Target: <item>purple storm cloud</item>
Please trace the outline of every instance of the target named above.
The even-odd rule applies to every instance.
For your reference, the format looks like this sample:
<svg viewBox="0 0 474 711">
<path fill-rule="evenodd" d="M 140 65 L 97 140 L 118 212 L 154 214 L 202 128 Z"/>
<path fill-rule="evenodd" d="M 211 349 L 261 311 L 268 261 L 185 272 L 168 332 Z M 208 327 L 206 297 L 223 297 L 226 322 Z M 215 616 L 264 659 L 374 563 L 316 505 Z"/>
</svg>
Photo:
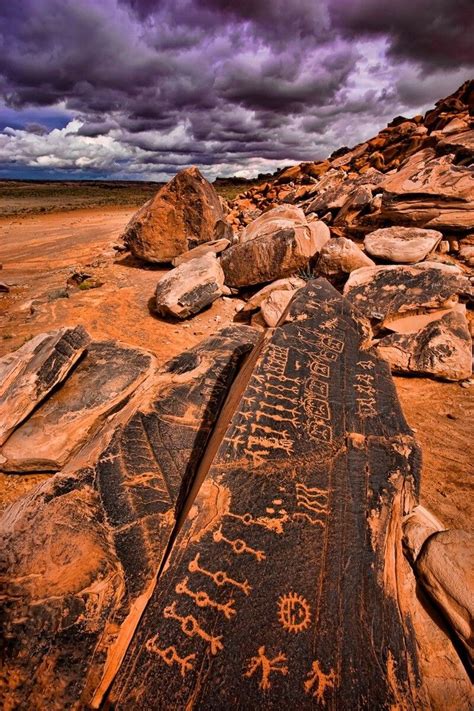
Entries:
<svg viewBox="0 0 474 711">
<path fill-rule="evenodd" d="M 472 0 L 394 0 L 388 5 L 375 0 L 77 0 L 24 0 L 0 5 L 0 176 L 108 177 L 165 180 L 185 165 L 198 164 L 209 178 L 219 175 L 251 176 L 296 162 L 322 158 L 341 145 L 353 145 L 376 133 L 393 115 L 418 113 L 474 75 L 474 9 Z"/>
</svg>

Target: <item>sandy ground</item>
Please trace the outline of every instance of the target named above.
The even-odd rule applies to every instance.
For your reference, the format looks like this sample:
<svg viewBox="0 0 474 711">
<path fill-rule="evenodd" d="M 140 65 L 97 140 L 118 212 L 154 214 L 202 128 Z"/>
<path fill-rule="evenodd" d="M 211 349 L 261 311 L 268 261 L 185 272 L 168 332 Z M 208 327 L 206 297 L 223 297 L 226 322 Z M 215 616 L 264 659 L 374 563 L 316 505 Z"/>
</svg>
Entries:
<svg viewBox="0 0 474 711">
<path fill-rule="evenodd" d="M 0 219 L 0 262 L 3 266 L 0 278 L 11 285 L 11 293 L 0 295 L 0 356 L 16 348 L 36 334 L 66 325 L 83 324 L 95 339 L 116 339 L 151 350 L 161 363 L 203 339 L 233 319 L 238 301 L 234 299 L 221 300 L 189 322 L 175 324 L 158 319 L 149 308 L 157 282 L 168 269 L 160 267 L 147 267 L 127 255 L 117 255 L 113 249 L 134 208 L 118 208 L 84 209 L 70 212 Z M 474 389 L 422 378 L 396 378 L 396 386 L 409 424 L 414 428 L 423 452 L 423 471 L 421 487 L 421 502 L 431 509 L 449 527 L 471 527 L 473 519 L 473 465 L 471 448 L 474 407 Z M 4 507 L 45 477 L 25 475 L 0 474 L 0 509 Z M 104 282 L 102 287 L 85 291 L 74 288 L 68 289 L 68 298 L 62 298 L 68 277 L 74 269 L 85 271 Z"/>
</svg>

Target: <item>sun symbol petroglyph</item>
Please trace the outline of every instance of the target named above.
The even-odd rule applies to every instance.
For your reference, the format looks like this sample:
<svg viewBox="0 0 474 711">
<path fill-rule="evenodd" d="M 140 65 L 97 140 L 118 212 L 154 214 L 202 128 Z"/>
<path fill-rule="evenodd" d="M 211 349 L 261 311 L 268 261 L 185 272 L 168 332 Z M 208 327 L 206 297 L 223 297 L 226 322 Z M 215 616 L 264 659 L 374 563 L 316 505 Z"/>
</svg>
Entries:
<svg viewBox="0 0 474 711">
<path fill-rule="evenodd" d="M 163 612 L 163 617 L 174 619 L 180 622 L 181 629 L 186 636 L 191 637 L 198 636 L 205 641 L 209 643 L 211 654 L 215 655 L 219 651 L 223 649 L 222 636 L 215 637 L 209 634 L 203 629 L 200 626 L 197 620 L 192 615 L 182 616 L 176 612 L 176 602 L 173 602 L 172 604 L 166 607 Z"/>
<path fill-rule="evenodd" d="M 327 689 L 334 688 L 337 678 L 333 669 L 332 668 L 329 674 L 324 674 L 321 669 L 318 661 L 317 660 L 312 663 L 311 671 L 307 675 L 307 679 L 304 683 L 305 694 L 311 693 L 324 707 L 325 705 L 324 695 Z"/>
<path fill-rule="evenodd" d="M 242 590 L 247 595 L 249 595 L 251 590 L 252 589 L 247 580 L 241 582 L 234 579 L 227 575 L 227 573 L 223 571 L 212 572 L 202 567 L 199 562 L 200 558 L 200 553 L 197 553 L 194 559 L 188 564 L 188 570 L 192 573 L 200 573 L 212 579 L 213 582 L 219 587 L 228 584 Z"/>
<path fill-rule="evenodd" d="M 263 690 L 267 690 L 271 687 L 270 678 L 271 673 L 274 672 L 284 675 L 288 675 L 288 667 L 283 663 L 288 661 L 286 655 L 281 652 L 271 659 L 266 656 L 265 651 L 265 646 L 261 646 L 258 650 L 258 654 L 249 660 L 247 670 L 243 675 L 248 678 L 251 678 L 260 667 L 262 676 L 258 686 Z"/>
<path fill-rule="evenodd" d="M 198 607 L 211 607 L 218 610 L 223 613 L 226 618 L 229 619 L 237 613 L 233 606 L 235 601 L 231 598 L 227 603 L 222 604 L 210 598 L 206 591 L 194 591 L 189 588 L 188 585 L 189 578 L 186 576 L 183 580 L 178 583 L 175 588 L 177 594 L 183 594 L 192 598 Z"/>
<path fill-rule="evenodd" d="M 310 623 L 311 617 L 310 606 L 303 596 L 293 592 L 280 596 L 278 600 L 278 618 L 282 626 L 288 631 L 296 634 L 306 629 Z"/>
<path fill-rule="evenodd" d="M 164 649 L 159 648 L 157 645 L 158 634 L 146 641 L 145 647 L 148 651 L 157 654 L 170 668 L 174 664 L 179 665 L 181 676 L 185 676 L 187 672 L 193 669 L 191 661 L 196 658 L 196 654 L 193 653 L 183 658 L 179 656 L 175 647 L 174 646 L 170 646 Z"/>
</svg>

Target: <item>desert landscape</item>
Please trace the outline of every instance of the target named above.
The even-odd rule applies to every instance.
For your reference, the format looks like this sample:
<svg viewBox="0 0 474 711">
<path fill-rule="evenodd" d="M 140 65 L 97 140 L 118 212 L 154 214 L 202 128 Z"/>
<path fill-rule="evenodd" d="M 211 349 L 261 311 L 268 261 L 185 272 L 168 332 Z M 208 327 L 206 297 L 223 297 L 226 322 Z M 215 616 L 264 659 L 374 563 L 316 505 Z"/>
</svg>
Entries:
<svg viewBox="0 0 474 711">
<path fill-rule="evenodd" d="M 474 349 L 474 17 L 472 0 L 255 0 L 232 3 L 227 0 L 25 0 L 0 4 L 0 707 L 9 711 L 466 711 L 474 710 Z"/>
<path fill-rule="evenodd" d="M 474 83 L 469 81 L 423 116 L 397 118 L 370 140 L 317 161 L 284 168 L 264 181 L 209 183 L 196 167 L 185 168 L 164 186 L 122 187 L 109 202 L 100 202 L 108 188 L 67 185 L 67 209 L 58 210 L 54 191 L 42 212 L 23 184 L 3 198 L 0 221 L 1 313 L 0 485 L 4 651 L 1 691 L 3 708 L 250 708 L 468 709 L 472 707 L 473 534 L 472 459 L 473 380 L 472 375 L 474 208 L 473 147 Z"/>
</svg>

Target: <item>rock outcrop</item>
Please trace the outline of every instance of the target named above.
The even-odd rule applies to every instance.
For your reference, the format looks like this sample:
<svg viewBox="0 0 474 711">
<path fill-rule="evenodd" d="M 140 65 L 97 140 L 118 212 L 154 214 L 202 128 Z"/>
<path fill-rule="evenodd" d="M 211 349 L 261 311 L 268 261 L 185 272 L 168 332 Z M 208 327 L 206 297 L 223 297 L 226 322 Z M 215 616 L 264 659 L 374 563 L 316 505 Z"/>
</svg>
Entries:
<svg viewBox="0 0 474 711">
<path fill-rule="evenodd" d="M 16 351 L 0 359 L 0 444 L 4 443 L 12 432 L 52 390 L 57 385 L 65 378 L 74 365 L 84 353 L 89 341 L 89 336 L 81 326 L 74 328 L 64 328 L 56 332 L 41 334 L 33 338 Z"/>
<path fill-rule="evenodd" d="M 150 262 L 165 263 L 200 244 L 214 239 L 216 223 L 224 218 L 222 207 L 217 194 L 211 184 L 207 182 L 195 166 L 181 171 L 135 214 L 125 229 L 124 240 L 136 257 Z"/>
<path fill-rule="evenodd" d="M 474 174 L 469 168 L 453 165 L 451 155 L 438 157 L 433 149 L 426 149 L 415 154 L 394 174 L 387 177 L 383 184 L 382 217 L 396 224 L 408 224 L 424 227 L 462 231 L 471 230 L 474 223 Z"/>
<path fill-rule="evenodd" d="M 2 555 L 2 676 L 0 692 L 1 708 L 40 708 L 57 709 L 90 707 L 97 688 L 108 684 L 110 669 L 119 664 L 148 598 L 175 525 L 230 386 L 247 354 L 251 351 L 258 335 L 247 326 L 233 326 L 168 362 L 158 373 L 153 385 L 137 392 L 139 408 L 117 423 L 106 439 L 103 435 L 89 467 L 57 474 L 11 506 L 0 519 L 0 536 Z"/>
<path fill-rule="evenodd" d="M 183 263 L 166 274 L 158 283 L 155 294 L 156 310 L 161 316 L 171 316 L 176 318 L 183 319 L 195 314 L 211 304 L 222 295 L 230 292 L 224 285 L 224 273 L 221 266 L 214 253 L 208 253 L 203 256 Z"/>
<path fill-rule="evenodd" d="M 416 263 L 425 259 L 436 247 L 442 239 L 443 235 L 440 231 L 397 226 L 377 230 L 367 235 L 364 240 L 364 245 L 368 254 L 381 260 L 404 264 Z"/>
</svg>

